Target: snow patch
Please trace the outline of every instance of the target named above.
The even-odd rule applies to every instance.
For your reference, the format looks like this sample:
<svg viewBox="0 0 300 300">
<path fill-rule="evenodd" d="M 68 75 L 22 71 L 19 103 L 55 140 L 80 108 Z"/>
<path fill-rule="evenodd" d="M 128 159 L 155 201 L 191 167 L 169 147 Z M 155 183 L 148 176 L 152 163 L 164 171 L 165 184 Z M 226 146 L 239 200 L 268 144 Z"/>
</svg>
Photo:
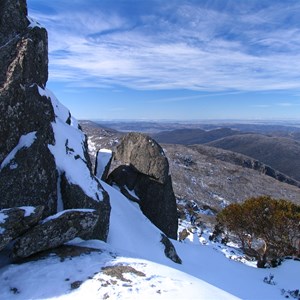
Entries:
<svg viewBox="0 0 300 300">
<path fill-rule="evenodd" d="M 63 199 L 62 201 L 61 185 L 61 174 L 58 175 L 57 186 L 57 212 L 63 211 L 64 210 Z"/>
<path fill-rule="evenodd" d="M 138 200 L 140 200 L 140 199 L 136 194 L 134 190 L 130 190 L 127 186 L 124 186 L 124 187 L 129 194 L 133 197 Z"/>
<path fill-rule="evenodd" d="M 111 210 L 109 232 L 107 241 L 111 246 L 124 252 L 129 256 L 149 259 L 164 264 L 169 263 L 173 265 L 175 264 L 164 255 L 164 248 L 161 242 L 161 231 L 146 218 L 136 204 L 130 201 L 122 194 L 120 192 L 104 182 L 101 182 L 102 186 L 109 195 L 110 198 Z"/>
<path fill-rule="evenodd" d="M 56 119 L 56 122 L 52 122 L 52 125 L 56 141 L 55 145 L 47 145 L 55 158 L 56 164 L 60 173 L 66 172 L 64 173 L 70 183 L 80 186 L 83 191 L 90 197 L 97 201 L 103 200 L 102 192 L 101 194 L 98 183 L 92 176 L 87 166 L 84 156 L 84 146 L 83 142 L 85 138 L 83 133 L 79 130 L 63 122 L 59 119 Z"/>
<path fill-rule="evenodd" d="M 24 217 L 28 217 L 32 214 L 34 213 L 35 209 L 35 207 L 31 206 L 21 206 L 23 207 L 18 207 L 21 209 L 25 211 Z"/>
<path fill-rule="evenodd" d="M 96 175 L 100 180 L 104 172 L 107 165 L 112 157 L 112 151 L 108 149 L 100 149 L 98 153 L 97 160 L 97 161 Z"/>
<path fill-rule="evenodd" d="M 5 223 L 5 219 L 6 220 L 8 216 L 6 214 L 2 213 L 0 213 L 0 224 L 1 224 Z M 0 234 L 3 234 L 5 232 L 5 228 L 0 227 Z"/>
<path fill-rule="evenodd" d="M 17 167 L 17 164 L 14 162 L 13 161 L 18 151 L 24 148 L 28 148 L 32 145 L 36 138 L 36 131 L 34 131 L 20 137 L 18 144 L 8 155 L 3 161 L 1 165 L 0 170 L 1 170 L 6 166 L 12 162 L 11 170 Z"/>
<path fill-rule="evenodd" d="M 67 180 L 71 183 L 79 186 L 84 192 L 88 196 L 96 201 L 102 201 L 103 197 L 99 183 L 92 175 L 87 165 L 84 154 L 85 144 L 85 135 L 79 128 L 78 121 L 72 117 L 68 109 L 60 103 L 53 93 L 49 90 L 38 87 L 39 93 L 41 96 L 45 96 L 50 99 L 56 116 L 55 122 L 52 122 L 52 126 L 55 138 L 55 145 L 48 145 L 48 147 L 55 159 L 59 174 L 65 173 Z M 62 209 L 61 204 L 58 209 L 58 211 Z"/>
<path fill-rule="evenodd" d="M 27 18 L 30 23 L 28 26 L 30 28 L 38 27 L 39 28 L 43 28 L 40 23 L 39 23 L 35 20 L 30 17 L 27 17 Z"/>
<path fill-rule="evenodd" d="M 49 257 L 43 260 L 11 265 L 0 270 L 0 279 L 1 299 L 11 300 L 20 299 L 35 299 L 78 300 L 87 299 L 91 300 L 106 299 L 200 299 L 236 299 L 235 297 L 199 279 L 169 267 L 145 260 L 122 257 L 115 258 L 105 249 L 105 243 L 99 244 L 99 251 L 93 251 L 87 255 L 76 256 L 62 261 L 58 256 Z M 122 271 L 114 273 L 104 272 L 108 269 Z M 89 247 L 89 240 L 81 246 Z"/>
<path fill-rule="evenodd" d="M 96 210 L 92 209 L 67 209 L 69 210 L 65 210 L 57 213 L 58 214 L 52 215 L 48 217 L 43 220 L 42 219 L 42 224 L 43 224 L 51 220 L 59 218 L 59 217 L 68 212 L 93 212 Z"/>
<path fill-rule="evenodd" d="M 18 164 L 15 162 L 10 164 L 10 169 L 13 170 L 18 168 Z"/>
<path fill-rule="evenodd" d="M 44 89 L 38 86 L 38 90 L 40 95 L 43 96 L 45 96 L 50 99 L 54 110 L 55 116 L 64 122 L 67 122 L 70 116 L 70 112 L 69 111 L 65 106 L 61 104 L 54 94 L 49 90 L 46 88 Z"/>
<path fill-rule="evenodd" d="M 5 214 L 4 213 L 0 213 L 0 224 L 5 222 L 5 221 L 8 216 Z"/>
<path fill-rule="evenodd" d="M 97 148 L 96 147 L 96 143 L 92 140 L 93 138 L 93 136 L 89 136 L 88 143 L 88 148 L 89 152 L 92 157 L 96 157 Z M 100 139 L 102 138 L 100 137 L 99 137 Z"/>
</svg>

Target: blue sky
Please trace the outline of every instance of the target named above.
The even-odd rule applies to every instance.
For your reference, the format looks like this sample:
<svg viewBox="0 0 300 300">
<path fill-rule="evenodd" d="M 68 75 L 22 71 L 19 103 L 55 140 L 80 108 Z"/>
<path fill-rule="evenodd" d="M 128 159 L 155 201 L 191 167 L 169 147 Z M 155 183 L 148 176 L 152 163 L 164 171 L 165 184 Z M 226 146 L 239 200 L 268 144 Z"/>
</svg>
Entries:
<svg viewBox="0 0 300 300">
<path fill-rule="evenodd" d="M 28 0 L 29 15 L 38 21 L 47 28 L 49 37 L 49 77 L 48 86 L 78 119 L 154 119 L 177 120 L 230 119 L 300 119 L 300 1 L 254 0 L 74 0 Z"/>
</svg>

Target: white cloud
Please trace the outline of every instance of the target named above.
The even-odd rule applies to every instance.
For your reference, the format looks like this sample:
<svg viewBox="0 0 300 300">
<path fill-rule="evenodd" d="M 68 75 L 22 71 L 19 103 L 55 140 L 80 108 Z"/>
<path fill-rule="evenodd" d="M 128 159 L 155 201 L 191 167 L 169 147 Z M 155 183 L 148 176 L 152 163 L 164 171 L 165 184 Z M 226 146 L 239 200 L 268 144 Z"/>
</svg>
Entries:
<svg viewBox="0 0 300 300">
<path fill-rule="evenodd" d="M 157 99 L 147 101 L 150 103 L 161 102 L 159 103 L 166 102 L 179 102 L 189 100 L 196 100 L 201 98 L 205 98 L 216 97 L 232 95 L 240 94 L 243 92 L 237 91 L 233 92 L 224 92 L 204 94 L 200 94 L 191 96 L 185 96 L 173 97 Z"/>
<path fill-rule="evenodd" d="M 228 10 L 222 11 L 207 8 L 184 5 L 172 7 L 170 5 L 161 10 L 174 15 L 173 19 L 164 15 L 148 14 L 140 17 L 140 24 L 134 25 L 129 16 L 121 16 L 111 12 L 95 10 L 68 12 L 62 11 L 58 14 L 50 17 L 39 13 L 34 16 L 45 24 L 49 32 L 50 76 L 51 80 L 62 80 L 86 86 L 101 86 L 120 85 L 135 89 L 187 89 L 203 91 L 252 91 L 300 89 L 299 71 L 300 67 L 300 30 L 294 27 L 274 26 L 274 22 L 283 20 L 282 15 L 289 13 L 291 8 L 280 11 L 275 6 L 255 12 L 232 15 Z"/>
<path fill-rule="evenodd" d="M 270 108 L 275 106 L 280 107 L 287 108 L 296 107 L 300 106 L 300 103 L 288 102 L 278 102 L 280 103 L 275 103 L 271 105 L 272 104 L 256 104 L 251 106 L 251 107 L 262 108 Z"/>
<path fill-rule="evenodd" d="M 299 103 L 285 102 L 280 102 L 282 103 L 278 103 L 275 105 L 282 107 L 291 107 L 300 106 L 300 105 Z"/>
</svg>

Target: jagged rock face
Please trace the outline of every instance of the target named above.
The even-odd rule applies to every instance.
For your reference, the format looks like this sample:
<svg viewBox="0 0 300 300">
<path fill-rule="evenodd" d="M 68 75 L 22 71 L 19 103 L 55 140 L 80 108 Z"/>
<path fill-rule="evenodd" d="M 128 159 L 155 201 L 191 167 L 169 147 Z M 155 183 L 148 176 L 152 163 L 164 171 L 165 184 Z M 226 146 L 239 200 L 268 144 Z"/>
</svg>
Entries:
<svg viewBox="0 0 300 300">
<path fill-rule="evenodd" d="M 38 223 L 41 220 L 44 207 L 42 205 L 37 207 L 25 207 L 15 208 L 0 210 L 0 250 L 2 250 L 8 243 L 24 233 L 31 227 Z"/>
<path fill-rule="evenodd" d="M 92 173 L 90 160 L 87 150 L 86 138 L 80 129 L 76 121 L 71 115 L 45 87 L 48 76 L 48 59 L 47 32 L 36 23 L 29 21 L 27 17 L 26 0 L 2 0 L 0 4 L 0 149 L 0 209 L 28 205 L 35 206 L 44 205 L 43 218 L 67 208 L 94 208 L 100 217 L 91 237 L 106 240 L 109 223 L 110 206 L 108 196 Z"/>
<path fill-rule="evenodd" d="M 47 33 L 45 29 L 35 26 L 30 26 L 30 23 L 27 17 L 27 8 L 25 0 L 2 0 L 0 6 L 0 43 L 1 47 L 0 74 L 0 87 L 6 87 L 7 85 L 12 83 L 16 86 L 20 84 L 25 85 L 35 83 L 41 86 L 45 86 L 48 76 L 48 52 Z"/>
<path fill-rule="evenodd" d="M 13 1 L 9 0 L 2 0 L 0 3 L 0 40 L 8 41 L 23 31 L 25 27 L 29 26 L 29 21 L 25 18 L 27 15 L 27 8 L 25 0 L 17 0 Z"/>
<path fill-rule="evenodd" d="M 97 223 L 99 216 L 94 210 L 70 210 L 68 211 L 64 211 L 56 215 L 50 217 L 40 224 L 32 228 L 28 231 L 16 241 L 13 247 L 13 257 L 16 258 L 27 257 L 33 254 L 59 246 L 73 239 L 78 236 L 83 237 L 89 234 Z"/>
<path fill-rule="evenodd" d="M 0 124 L 0 163 L 17 143 L 20 136 L 27 133 L 35 130 L 47 121 L 54 121 L 54 114 L 50 102 L 40 98 L 36 84 L 42 87 L 45 86 L 48 76 L 47 33 L 45 29 L 37 27 L 30 27 L 27 17 L 26 1 L 8 0 L 1 1 L 0 18 L 0 106 L 1 117 Z"/>
<path fill-rule="evenodd" d="M 54 159 L 48 148 L 48 144 L 55 143 L 51 127 L 51 123 L 55 118 L 54 111 L 50 101 L 39 94 L 37 85 L 45 86 L 48 75 L 47 40 L 47 33 L 45 29 L 37 27 L 29 27 L 29 22 L 27 18 L 27 9 L 25 1 L 5 1 L 1 1 L 0 20 L 0 106 L 0 161 L 1 165 L 0 176 L 0 189 L 1 195 L 0 208 L 4 208 L 25 205 L 45 205 L 44 216 L 56 212 L 57 186 L 57 174 Z M 37 138 L 30 148 L 20 149 L 9 163 L 3 166 L 3 162 L 19 143 L 21 138 L 35 131 Z"/>
<path fill-rule="evenodd" d="M 127 197 L 132 200 L 138 202 L 143 213 L 160 229 L 169 237 L 175 239 L 177 238 L 178 220 L 177 214 L 176 199 L 173 191 L 171 178 L 169 174 L 169 167 L 168 162 L 161 147 L 152 139 L 144 134 L 136 133 L 130 133 L 123 138 L 114 155 L 114 164 L 120 165 L 109 174 L 108 181 L 111 184 L 116 184 L 120 187 L 120 191 Z M 137 198 L 134 197 L 130 191 L 134 191 Z"/>
</svg>

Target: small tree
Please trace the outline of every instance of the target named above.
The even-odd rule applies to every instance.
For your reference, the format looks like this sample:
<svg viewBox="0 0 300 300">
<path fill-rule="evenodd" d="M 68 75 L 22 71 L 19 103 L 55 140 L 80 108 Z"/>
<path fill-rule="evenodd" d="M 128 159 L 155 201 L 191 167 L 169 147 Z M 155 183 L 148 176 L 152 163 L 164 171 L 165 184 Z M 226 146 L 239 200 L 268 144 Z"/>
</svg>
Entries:
<svg viewBox="0 0 300 300">
<path fill-rule="evenodd" d="M 271 262 L 282 258 L 287 255 L 294 255 L 298 252 L 293 245 L 293 241 L 299 236 L 300 230 L 300 206 L 286 200 L 275 200 L 268 196 L 263 196 L 255 198 L 251 198 L 240 204 L 231 204 L 218 214 L 217 219 L 227 230 L 235 234 L 241 242 L 243 250 L 248 254 L 257 258 L 259 267 L 264 267 L 267 261 Z M 262 247 L 258 248 L 253 243 L 259 239 L 263 241 Z"/>
</svg>

